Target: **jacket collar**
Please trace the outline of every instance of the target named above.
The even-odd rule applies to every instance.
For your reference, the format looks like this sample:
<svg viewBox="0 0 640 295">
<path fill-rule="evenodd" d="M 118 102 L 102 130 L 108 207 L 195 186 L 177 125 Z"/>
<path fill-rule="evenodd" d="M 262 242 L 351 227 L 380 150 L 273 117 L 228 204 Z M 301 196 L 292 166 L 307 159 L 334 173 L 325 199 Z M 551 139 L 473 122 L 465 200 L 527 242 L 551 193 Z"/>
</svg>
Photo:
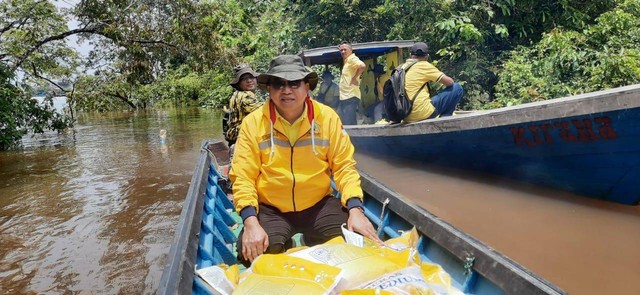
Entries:
<svg viewBox="0 0 640 295">
<path fill-rule="evenodd" d="M 316 113 L 319 117 L 317 118 L 321 120 L 321 114 L 319 106 L 313 102 L 313 101 L 308 95 L 305 100 L 305 108 L 303 112 L 304 114 L 306 111 L 306 120 L 303 120 L 298 136 L 296 140 L 305 135 L 310 130 L 313 154 L 318 155 L 315 145 L 315 127 Z M 270 138 L 271 148 L 269 156 L 270 158 L 275 153 L 274 134 L 274 130 L 277 130 L 284 135 L 282 123 L 278 123 L 275 106 L 271 100 L 269 99 L 262 109 L 263 114 L 269 122 L 270 128 Z"/>
<path fill-rule="evenodd" d="M 301 129 L 299 133 L 299 137 L 307 133 L 311 127 L 311 122 L 315 120 L 315 122 L 320 122 L 322 118 L 321 108 L 319 106 L 317 102 L 309 97 L 307 97 L 305 104 L 305 108 L 303 114 L 306 118 L 301 125 Z M 277 117 L 275 106 L 269 98 L 262 107 L 262 114 L 265 119 L 269 121 L 273 124 L 275 129 L 284 134 L 284 129 L 282 123 L 278 122 Z"/>
</svg>

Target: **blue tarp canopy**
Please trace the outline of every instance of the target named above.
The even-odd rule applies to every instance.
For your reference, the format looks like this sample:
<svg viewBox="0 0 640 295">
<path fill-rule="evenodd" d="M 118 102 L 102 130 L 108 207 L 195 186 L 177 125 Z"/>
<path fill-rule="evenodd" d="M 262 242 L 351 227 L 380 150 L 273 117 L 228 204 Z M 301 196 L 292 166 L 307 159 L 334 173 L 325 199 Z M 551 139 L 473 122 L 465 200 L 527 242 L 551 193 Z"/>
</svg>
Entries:
<svg viewBox="0 0 640 295">
<path fill-rule="evenodd" d="M 409 40 L 403 40 L 399 41 L 382 41 L 376 42 L 356 43 L 352 44 L 352 48 L 355 54 L 362 60 L 373 58 L 399 49 L 400 48 L 408 48 L 417 42 Z M 342 64 L 342 59 L 337 44 L 336 46 L 324 47 L 306 50 L 304 50 L 299 54 L 303 59 L 307 66 L 314 65 Z"/>
</svg>

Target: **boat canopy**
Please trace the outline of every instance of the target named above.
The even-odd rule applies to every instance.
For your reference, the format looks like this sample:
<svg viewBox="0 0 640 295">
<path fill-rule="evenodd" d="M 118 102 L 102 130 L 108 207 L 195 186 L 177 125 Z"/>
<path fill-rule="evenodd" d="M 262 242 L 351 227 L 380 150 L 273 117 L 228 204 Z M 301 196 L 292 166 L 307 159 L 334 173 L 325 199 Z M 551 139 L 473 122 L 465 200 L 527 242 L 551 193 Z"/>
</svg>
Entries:
<svg viewBox="0 0 640 295">
<path fill-rule="evenodd" d="M 362 60 L 370 59 L 402 49 L 411 47 L 417 41 L 407 40 L 401 40 L 397 41 L 383 41 L 359 43 L 353 43 L 352 46 L 353 52 Z M 315 49 L 304 50 L 299 54 L 302 58 L 307 66 L 316 65 L 321 65 L 342 64 L 342 58 L 339 51 L 338 46 L 328 46 L 330 47 L 313 48 Z"/>
</svg>

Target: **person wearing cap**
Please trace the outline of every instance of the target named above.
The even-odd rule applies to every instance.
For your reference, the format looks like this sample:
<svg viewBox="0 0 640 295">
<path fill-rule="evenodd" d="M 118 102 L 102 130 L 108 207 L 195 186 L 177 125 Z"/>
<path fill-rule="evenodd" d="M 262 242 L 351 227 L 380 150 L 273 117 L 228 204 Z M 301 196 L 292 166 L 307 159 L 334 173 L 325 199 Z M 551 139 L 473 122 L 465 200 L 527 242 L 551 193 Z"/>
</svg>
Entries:
<svg viewBox="0 0 640 295">
<path fill-rule="evenodd" d="M 291 246 L 291 237 L 297 233 L 302 233 L 306 245 L 320 244 L 341 234 L 341 224 L 346 223 L 348 228 L 380 243 L 373 226 L 363 213 L 362 206 L 363 193 L 360 184 L 360 177 L 355 167 L 354 148 L 347 133 L 343 131 L 340 119 L 330 108 L 311 99 L 307 93 L 316 87 L 318 80 L 317 74 L 304 66 L 302 59 L 295 55 L 280 55 L 271 60 L 268 71 L 258 76 L 258 87 L 269 92 L 269 98 L 263 107 L 248 115 L 242 122 L 236 146 L 236 155 L 233 160 L 230 178 L 233 183 L 234 204 L 245 225 L 238 238 L 237 249 L 239 261 L 246 265 L 262 253 L 281 253 Z M 341 196 L 340 200 L 332 195 L 331 177 L 333 177 Z"/>
<path fill-rule="evenodd" d="M 342 41 L 338 47 L 343 60 L 343 66 L 339 85 L 340 91 L 340 101 L 338 111 L 338 113 L 342 121 L 346 125 L 357 125 L 357 117 L 358 107 L 360 104 L 361 94 L 359 81 L 362 74 L 366 68 L 366 65 L 353 53 L 351 44 L 346 41 Z"/>
<path fill-rule="evenodd" d="M 229 119 L 224 134 L 229 146 L 231 147 L 235 144 L 239 131 L 242 120 L 250 113 L 261 106 L 265 102 L 256 95 L 257 81 L 256 79 L 258 75 L 248 64 L 241 63 L 234 67 L 234 78 L 230 81 L 229 85 L 235 89 L 229 101 L 229 108 L 224 110 L 230 113 Z"/>
<path fill-rule="evenodd" d="M 410 113 L 403 121 L 408 122 L 415 122 L 427 119 L 452 115 L 463 94 L 463 88 L 451 78 L 439 70 L 427 60 L 428 54 L 428 47 L 426 43 L 422 42 L 417 42 L 410 49 L 410 58 L 404 63 L 403 68 L 407 68 L 410 63 L 417 62 L 406 72 L 405 79 L 405 88 L 408 97 L 415 97 L 412 109 Z M 433 97 L 430 97 L 429 88 L 422 86 L 430 82 L 437 82 L 446 86 L 443 90 Z M 420 91 L 417 96 L 415 96 L 418 91 Z"/>
<path fill-rule="evenodd" d="M 336 110 L 337 110 L 340 96 L 339 87 L 333 80 L 334 76 L 331 72 L 327 70 L 322 73 L 322 81 L 317 95 L 316 100 Z"/>
</svg>

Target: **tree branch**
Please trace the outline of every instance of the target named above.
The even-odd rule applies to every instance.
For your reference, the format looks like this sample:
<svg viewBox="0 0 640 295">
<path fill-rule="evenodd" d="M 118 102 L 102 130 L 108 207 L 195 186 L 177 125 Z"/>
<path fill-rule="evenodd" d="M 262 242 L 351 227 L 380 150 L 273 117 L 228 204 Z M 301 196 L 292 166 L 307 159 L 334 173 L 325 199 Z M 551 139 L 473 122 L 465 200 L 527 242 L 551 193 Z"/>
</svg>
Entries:
<svg viewBox="0 0 640 295">
<path fill-rule="evenodd" d="M 116 91 L 117 92 L 113 93 L 105 92 L 106 95 L 114 97 L 119 99 L 130 106 L 132 109 L 136 109 L 136 106 L 125 96 Z"/>
<path fill-rule="evenodd" d="M 31 54 L 45 44 L 54 41 L 61 40 L 69 36 L 82 33 L 97 33 L 100 28 L 98 27 L 93 27 L 89 28 L 85 27 L 81 28 L 72 30 L 56 35 L 48 37 L 38 42 L 23 54 L 12 67 L 12 71 L 17 70 L 25 61 Z"/>
<path fill-rule="evenodd" d="M 58 88 L 65 93 L 69 92 L 66 90 L 61 86 L 55 82 L 39 74 L 37 71 L 36 65 L 33 63 L 31 63 L 31 68 L 32 66 L 33 71 L 31 74 L 35 77 L 45 80 Z"/>
<path fill-rule="evenodd" d="M 162 40 L 146 40 L 132 39 L 128 39 L 121 34 L 114 35 L 110 34 L 109 35 L 99 31 L 93 32 L 110 40 L 119 45 L 124 46 L 128 43 L 136 43 L 145 45 L 149 44 L 153 45 L 158 44 L 180 50 L 182 50 L 181 48 L 175 45 L 166 42 Z"/>
<path fill-rule="evenodd" d="M 173 48 L 178 49 L 178 47 L 172 44 L 166 43 L 168 42 L 153 40 L 127 40 L 127 41 L 132 43 L 147 44 L 158 44 Z"/>
<path fill-rule="evenodd" d="M 32 6 L 28 8 L 27 12 L 24 15 L 28 16 L 21 19 L 16 20 L 10 23 L 6 26 L 1 29 L 0 30 L 0 36 L 1 36 L 6 32 L 15 27 L 14 26 L 14 25 L 19 24 L 18 28 L 25 24 L 32 14 L 31 12 L 40 4 L 47 1 L 43 0 L 35 2 L 34 2 Z"/>
</svg>

